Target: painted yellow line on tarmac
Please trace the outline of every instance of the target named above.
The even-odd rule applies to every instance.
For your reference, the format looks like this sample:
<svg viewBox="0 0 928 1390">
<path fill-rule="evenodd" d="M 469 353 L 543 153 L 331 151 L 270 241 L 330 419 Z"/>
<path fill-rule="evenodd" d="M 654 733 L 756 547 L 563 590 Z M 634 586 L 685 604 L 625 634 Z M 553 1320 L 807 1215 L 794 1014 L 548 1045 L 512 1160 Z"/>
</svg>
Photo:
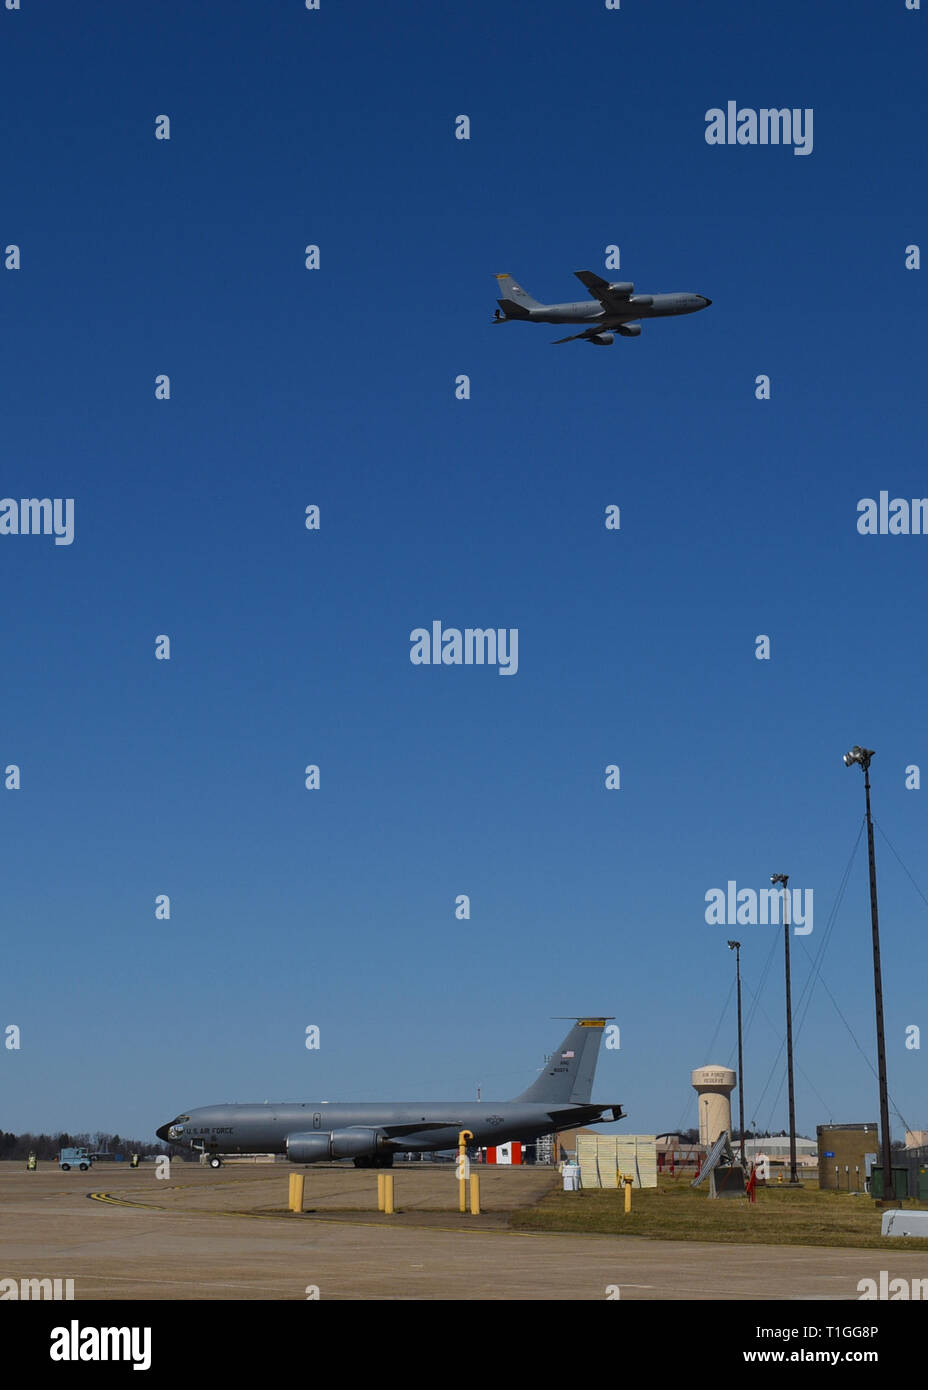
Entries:
<svg viewBox="0 0 928 1390">
<path fill-rule="evenodd" d="M 92 1200 L 114 1205 L 129 1207 L 134 1207 L 151 1210 L 166 1210 L 165 1208 L 151 1203 L 141 1203 L 122 1199 L 105 1192 L 92 1192 L 87 1194 L 88 1198 Z"/>
</svg>

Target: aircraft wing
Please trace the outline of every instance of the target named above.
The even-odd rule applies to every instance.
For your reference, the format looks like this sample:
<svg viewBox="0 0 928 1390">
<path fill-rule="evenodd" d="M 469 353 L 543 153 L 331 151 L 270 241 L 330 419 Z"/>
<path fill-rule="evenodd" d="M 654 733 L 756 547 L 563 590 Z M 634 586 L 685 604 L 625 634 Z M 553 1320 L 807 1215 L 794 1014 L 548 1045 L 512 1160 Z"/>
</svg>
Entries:
<svg viewBox="0 0 928 1390">
<path fill-rule="evenodd" d="M 416 1133 L 447 1128 L 453 1128 L 459 1132 L 463 1127 L 459 1121 L 442 1118 L 411 1123 L 385 1124 L 377 1126 L 388 1138 L 400 1137 Z"/>
<path fill-rule="evenodd" d="M 619 287 L 611 284 L 591 271 L 585 270 L 574 272 L 576 276 L 587 289 L 593 298 L 597 300 L 607 309 L 618 307 L 626 307 L 629 299 L 634 291 L 634 285 L 630 283 L 624 283 Z"/>
<path fill-rule="evenodd" d="M 556 345 L 580 339 L 593 339 L 603 332 L 602 324 L 598 324 L 593 327 L 577 334 L 568 336 L 558 340 L 552 340 L 552 345 Z"/>
</svg>

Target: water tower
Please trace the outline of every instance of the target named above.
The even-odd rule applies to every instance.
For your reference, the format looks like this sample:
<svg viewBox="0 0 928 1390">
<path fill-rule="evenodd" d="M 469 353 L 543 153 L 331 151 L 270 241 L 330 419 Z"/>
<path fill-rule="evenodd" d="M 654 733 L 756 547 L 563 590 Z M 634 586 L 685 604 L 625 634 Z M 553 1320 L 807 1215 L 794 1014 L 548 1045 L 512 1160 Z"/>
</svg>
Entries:
<svg viewBox="0 0 928 1390">
<path fill-rule="evenodd" d="M 708 1149 L 724 1131 L 731 1132 L 731 1110 L 730 1095 L 736 1084 L 736 1073 L 733 1069 L 717 1065 L 709 1065 L 691 1071 L 691 1083 L 698 1094 L 699 1133 L 700 1143 Z"/>
</svg>

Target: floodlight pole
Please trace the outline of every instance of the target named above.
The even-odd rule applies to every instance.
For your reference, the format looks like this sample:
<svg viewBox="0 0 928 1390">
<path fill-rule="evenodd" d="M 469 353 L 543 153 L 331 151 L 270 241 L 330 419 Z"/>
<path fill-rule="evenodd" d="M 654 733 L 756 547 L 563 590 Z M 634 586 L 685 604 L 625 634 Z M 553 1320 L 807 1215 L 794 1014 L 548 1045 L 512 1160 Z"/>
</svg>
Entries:
<svg viewBox="0 0 928 1390">
<path fill-rule="evenodd" d="M 845 758 L 846 765 L 851 766 L 854 761 L 859 762 L 864 772 L 867 828 L 874 978 L 877 1038 L 881 1139 L 883 1175 L 883 1200 L 897 1203 L 892 1173 L 890 1130 L 886 1062 L 877 898 L 874 842 L 870 798 L 869 764 L 875 751 L 856 747 Z"/>
<path fill-rule="evenodd" d="M 740 1136 L 740 1156 L 742 1168 L 746 1167 L 745 1150 L 744 1125 L 743 1057 L 742 1040 L 742 1002 L 740 968 L 740 942 L 734 941 L 728 941 L 729 948 L 736 951 L 737 1005 L 738 1057 L 739 1122 Z"/>
<path fill-rule="evenodd" d="M 772 876 L 771 881 L 782 885 L 784 909 L 784 940 L 785 962 L 787 1042 L 788 1090 L 790 1139 L 790 1185 L 799 1186 L 797 1167 L 792 1028 L 790 951 L 789 892 L 788 887 L 789 875 L 777 874 Z"/>
</svg>

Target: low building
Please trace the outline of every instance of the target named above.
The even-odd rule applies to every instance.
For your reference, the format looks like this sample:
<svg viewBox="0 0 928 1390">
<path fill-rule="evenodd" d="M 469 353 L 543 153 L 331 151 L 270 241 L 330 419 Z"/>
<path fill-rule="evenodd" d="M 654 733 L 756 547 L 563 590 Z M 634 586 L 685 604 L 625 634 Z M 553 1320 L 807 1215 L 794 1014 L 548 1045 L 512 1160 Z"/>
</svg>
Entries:
<svg viewBox="0 0 928 1390">
<path fill-rule="evenodd" d="M 880 1145 L 878 1127 L 875 1122 L 867 1123 L 822 1125 L 817 1127 L 819 1182 L 821 1190 L 842 1191 L 866 1191 L 871 1167 L 878 1160 Z"/>
<path fill-rule="evenodd" d="M 745 1140 L 745 1157 L 748 1162 L 755 1162 L 762 1155 L 775 1162 L 784 1162 L 788 1164 L 790 1159 L 790 1137 L 780 1135 Z M 796 1135 L 796 1157 L 797 1167 L 815 1167 L 818 1162 L 818 1142 Z M 740 1140 L 732 1140 L 732 1147 L 736 1152 L 740 1152 Z"/>
<path fill-rule="evenodd" d="M 679 1172 L 695 1174 L 701 1167 L 706 1157 L 705 1147 L 678 1134 L 663 1134 L 656 1137 L 655 1144 L 658 1173 L 666 1173 L 672 1176 Z"/>
</svg>

